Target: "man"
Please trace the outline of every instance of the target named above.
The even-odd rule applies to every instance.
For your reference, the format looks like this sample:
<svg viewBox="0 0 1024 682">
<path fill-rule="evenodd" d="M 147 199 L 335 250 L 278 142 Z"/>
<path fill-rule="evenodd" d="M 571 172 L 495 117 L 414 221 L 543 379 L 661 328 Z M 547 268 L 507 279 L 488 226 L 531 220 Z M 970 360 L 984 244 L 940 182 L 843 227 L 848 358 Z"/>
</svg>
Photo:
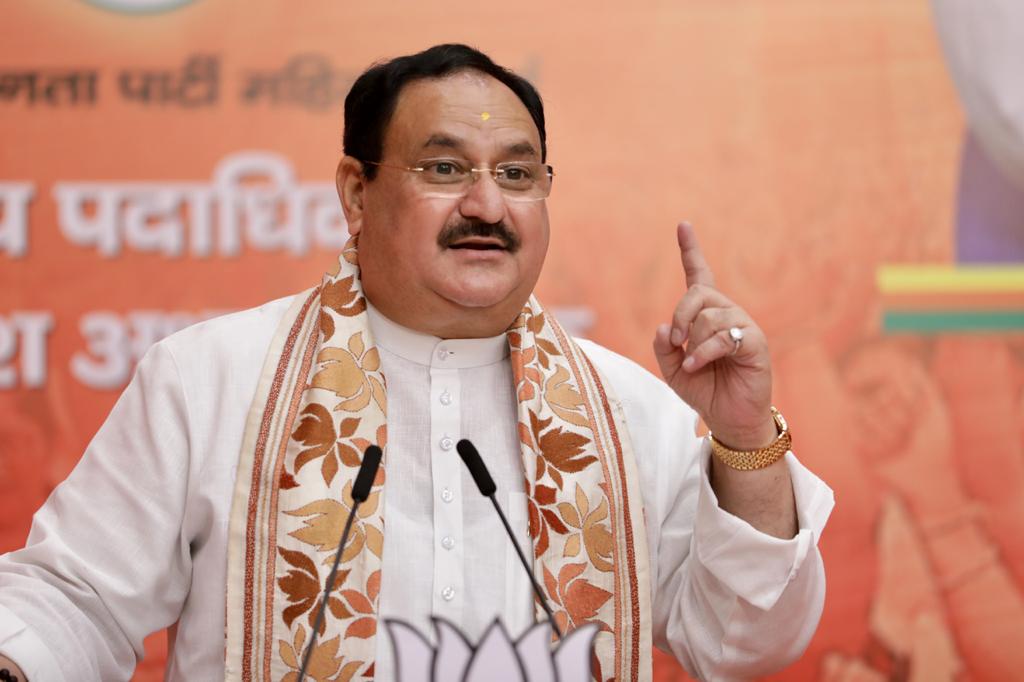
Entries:
<svg viewBox="0 0 1024 682">
<path fill-rule="evenodd" d="M 346 99 L 345 153 L 336 180 L 353 239 L 319 288 L 190 328 L 155 345 L 77 468 L 37 515 L 27 547 L 0 561 L 0 649 L 31 679 L 126 679 L 149 632 L 174 624 L 168 679 L 293 679 L 310 641 L 323 587 L 351 501 L 351 484 L 367 444 L 386 447 L 385 463 L 355 524 L 311 659 L 310 675 L 316 679 L 395 678 L 382 618 L 403 618 L 427 632 L 431 614 L 446 617 L 476 640 L 497 615 L 516 637 L 539 612 L 493 510 L 476 492 L 453 449 L 458 438 L 470 438 L 482 452 L 516 532 L 533 548 L 534 567 L 562 628 L 598 623 L 593 670 L 599 679 L 649 679 L 651 642 L 673 653 L 704 680 L 742 678 L 776 669 L 800 654 L 813 632 L 824 601 L 823 571 L 815 544 L 832 505 L 831 491 L 787 454 L 789 434 L 770 408 L 771 376 L 766 338 L 748 315 L 717 290 L 689 225 L 679 226 L 678 241 L 688 289 L 653 341 L 665 382 L 596 344 L 572 341 L 531 295 L 549 243 L 545 198 L 551 190 L 541 101 L 531 85 L 466 46 L 445 45 L 375 66 L 360 77 Z M 714 431 L 714 444 L 696 439 L 697 412 Z"/>
</svg>

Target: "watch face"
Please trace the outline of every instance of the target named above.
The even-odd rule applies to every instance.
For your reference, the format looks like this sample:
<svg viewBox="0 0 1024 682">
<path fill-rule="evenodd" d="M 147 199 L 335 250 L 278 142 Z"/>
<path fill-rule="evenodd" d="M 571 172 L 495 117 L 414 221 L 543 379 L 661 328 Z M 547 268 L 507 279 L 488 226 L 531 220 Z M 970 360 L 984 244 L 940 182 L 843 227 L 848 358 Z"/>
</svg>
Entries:
<svg viewBox="0 0 1024 682">
<path fill-rule="evenodd" d="M 787 423 L 781 413 L 777 409 L 773 407 L 772 410 L 772 414 L 776 422 L 780 434 L 788 431 L 788 427 Z"/>
</svg>

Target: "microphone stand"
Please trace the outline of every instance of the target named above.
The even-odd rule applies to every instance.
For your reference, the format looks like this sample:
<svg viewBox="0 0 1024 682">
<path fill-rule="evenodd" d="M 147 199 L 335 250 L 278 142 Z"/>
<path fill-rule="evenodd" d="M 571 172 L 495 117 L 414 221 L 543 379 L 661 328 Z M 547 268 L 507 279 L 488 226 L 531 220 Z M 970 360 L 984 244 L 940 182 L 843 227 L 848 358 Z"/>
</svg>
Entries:
<svg viewBox="0 0 1024 682">
<path fill-rule="evenodd" d="M 532 570 L 508 522 L 495 497 L 496 486 L 475 446 L 468 439 L 462 439 L 457 444 L 456 449 L 470 473 L 481 494 L 490 500 L 503 524 L 523 567 L 530 579 L 533 590 L 539 602 L 547 615 L 548 619 L 559 639 L 563 639 L 563 634 L 547 602 Z"/>
<path fill-rule="evenodd" d="M 548 619 L 557 635 L 558 639 L 563 639 L 563 634 L 544 596 L 533 572 L 529 566 L 526 558 L 512 530 L 493 493 L 489 496 L 489 498 L 497 512 L 512 542 L 521 563 L 529 576 L 534 592 L 538 600 L 548 617 Z"/>
<path fill-rule="evenodd" d="M 330 592 L 334 586 L 334 581 L 340 561 L 341 554 L 350 532 L 356 512 L 362 501 L 355 500 L 346 522 L 344 529 L 326 585 L 324 594 L 313 628 L 310 641 L 305 653 L 297 682 L 303 682 L 319 631 L 323 623 Z"/>
<path fill-rule="evenodd" d="M 369 445 L 365 452 L 352 488 L 353 505 L 348 515 L 344 528 L 326 584 L 322 600 L 313 627 L 309 644 L 304 655 L 297 682 L 303 682 L 319 632 L 324 620 L 330 593 L 334 587 L 334 582 L 342 553 L 355 518 L 357 510 L 361 503 L 367 500 L 383 454 L 381 448 L 375 445 Z"/>
</svg>

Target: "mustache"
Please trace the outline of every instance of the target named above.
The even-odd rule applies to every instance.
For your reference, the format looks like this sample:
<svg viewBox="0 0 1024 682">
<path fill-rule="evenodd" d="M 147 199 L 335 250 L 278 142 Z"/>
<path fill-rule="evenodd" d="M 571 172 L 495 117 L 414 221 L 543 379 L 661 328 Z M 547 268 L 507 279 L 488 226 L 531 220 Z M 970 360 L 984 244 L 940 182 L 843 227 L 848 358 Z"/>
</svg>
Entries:
<svg viewBox="0 0 1024 682">
<path fill-rule="evenodd" d="M 513 253 L 519 250 L 521 243 L 517 235 L 507 227 L 503 221 L 488 223 L 479 220 L 469 219 L 464 219 L 446 226 L 438 236 L 438 245 L 442 248 L 447 248 L 459 241 L 468 237 L 496 238 L 500 240 L 504 249 Z"/>
</svg>

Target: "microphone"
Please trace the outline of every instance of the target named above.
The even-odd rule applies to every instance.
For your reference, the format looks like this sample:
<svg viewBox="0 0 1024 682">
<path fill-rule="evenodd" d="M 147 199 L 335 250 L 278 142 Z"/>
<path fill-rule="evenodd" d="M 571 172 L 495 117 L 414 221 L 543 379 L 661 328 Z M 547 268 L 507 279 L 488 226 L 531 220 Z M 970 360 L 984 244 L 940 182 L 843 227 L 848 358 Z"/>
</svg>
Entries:
<svg viewBox="0 0 1024 682">
<path fill-rule="evenodd" d="M 365 502 L 368 498 L 382 457 L 382 450 L 379 446 L 371 444 L 365 450 L 363 459 L 353 485 L 351 493 L 353 500 L 357 503 Z M 351 511 L 355 512 L 356 504 Z"/>
<path fill-rule="evenodd" d="M 313 649 L 323 622 L 330 592 L 333 586 L 343 549 L 348 538 L 359 505 L 367 500 L 382 457 L 382 450 L 379 446 L 371 444 L 366 449 L 352 488 L 353 505 L 348 515 L 341 539 L 337 549 L 333 565 L 326 582 L 324 593 L 311 635 L 310 641 L 305 653 L 297 682 L 303 682 Z"/>
<path fill-rule="evenodd" d="M 553 628 L 559 639 L 563 639 L 563 634 L 556 621 L 531 567 L 518 543 L 510 526 L 495 497 L 496 486 L 475 446 L 468 439 L 462 439 L 456 445 L 457 451 L 468 469 L 482 495 L 489 498 L 503 524 L 521 562 L 530 579 L 533 589 Z"/>
</svg>

